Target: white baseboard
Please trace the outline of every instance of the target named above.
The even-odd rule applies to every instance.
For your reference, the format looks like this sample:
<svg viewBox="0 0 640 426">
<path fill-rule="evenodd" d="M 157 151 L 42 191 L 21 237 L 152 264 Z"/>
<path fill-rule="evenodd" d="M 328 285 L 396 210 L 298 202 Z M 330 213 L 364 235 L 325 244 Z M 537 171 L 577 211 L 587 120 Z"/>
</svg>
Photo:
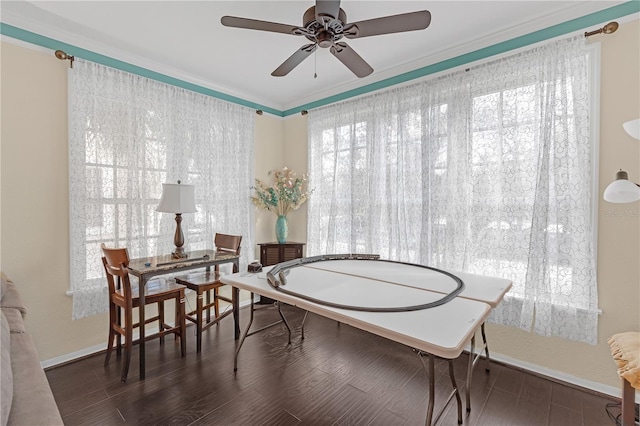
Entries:
<svg viewBox="0 0 640 426">
<path fill-rule="evenodd" d="M 76 360 L 105 350 L 107 346 L 103 343 L 100 344 L 56 357 L 42 361 L 41 362 L 41 367 L 44 369 L 50 368 Z M 242 308 L 250 305 L 250 301 L 246 301 L 242 303 L 240 305 L 241 309 Z M 134 340 L 138 337 L 136 333 L 134 333 Z"/>
<path fill-rule="evenodd" d="M 562 382 L 577 386 L 603 394 L 619 398 L 622 396 L 622 381 L 619 388 L 592 381 L 554 370 L 534 364 L 529 363 L 494 352 L 490 352 L 490 359 L 515 367 Z M 640 392 L 636 392 L 636 403 L 640 403 Z"/>
<path fill-rule="evenodd" d="M 41 360 L 41 365 L 43 369 L 45 369 L 69 362 L 81 358 L 100 352 L 105 350 L 106 346 L 105 344 L 101 344 L 90 347 L 82 349 L 82 350 L 70 353 L 57 357 L 42 361 Z"/>
<path fill-rule="evenodd" d="M 585 379 L 537 365 L 526 362 L 497 353 L 491 352 L 490 354 L 492 359 L 502 363 L 535 373 L 556 380 L 577 386 L 603 394 L 612 396 L 617 398 L 621 398 L 622 392 L 622 386 L 618 387 L 614 387 Z M 75 360 L 105 350 L 105 344 L 98 345 L 50 359 L 41 362 L 42 368 L 49 368 Z M 636 392 L 636 403 L 640 403 L 640 392 Z M 248 306 L 251 302 L 247 301 L 239 305 L 242 307 Z M 467 351 L 471 348 L 467 347 Z"/>
</svg>

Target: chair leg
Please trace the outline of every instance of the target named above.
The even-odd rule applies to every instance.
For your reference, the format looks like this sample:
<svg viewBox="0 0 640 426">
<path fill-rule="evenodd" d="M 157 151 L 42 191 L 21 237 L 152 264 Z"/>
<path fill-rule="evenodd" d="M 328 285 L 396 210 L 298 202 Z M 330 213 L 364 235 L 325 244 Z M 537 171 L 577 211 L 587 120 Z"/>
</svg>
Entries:
<svg viewBox="0 0 640 426">
<path fill-rule="evenodd" d="M 119 332 L 117 333 L 116 334 L 116 353 L 119 359 L 122 355 L 122 336 Z M 116 322 L 120 327 L 122 323 L 122 311 L 123 311 L 120 307 L 116 306 L 115 305 L 116 315 Z"/>
<path fill-rule="evenodd" d="M 634 426 L 635 422 L 635 389 L 631 386 L 630 382 L 623 378 L 622 383 L 622 426 Z"/>
<path fill-rule="evenodd" d="M 203 317 L 202 318 L 203 310 L 203 298 L 204 296 L 199 287 L 198 289 L 196 303 L 196 339 L 197 353 L 201 353 L 202 339 Z"/>
<path fill-rule="evenodd" d="M 216 320 L 219 316 L 219 303 L 218 292 L 218 288 L 214 288 L 214 308 L 215 318 Z M 217 324 L 219 325 L 219 321 Z"/>
<path fill-rule="evenodd" d="M 186 356 L 186 335 L 185 312 L 185 298 L 184 291 L 182 291 L 178 299 L 176 299 L 176 325 L 179 325 L 180 334 L 181 356 L 184 357 Z"/>
<path fill-rule="evenodd" d="M 115 334 L 113 327 L 113 325 L 110 325 L 110 328 L 108 338 L 108 342 L 106 350 L 106 354 L 104 363 L 105 367 L 109 363 L 115 340 L 116 335 Z"/>
<path fill-rule="evenodd" d="M 158 307 L 157 307 L 159 319 L 159 332 L 163 331 L 165 327 L 164 314 L 164 302 L 158 302 Z M 162 334 L 159 340 L 160 340 L 160 344 L 163 345 L 164 343 L 164 337 Z"/>
<path fill-rule="evenodd" d="M 116 334 L 114 327 L 114 321 L 116 321 L 116 309 L 115 305 L 111 304 L 109 311 L 109 322 L 110 320 L 108 339 L 108 344 L 106 350 L 106 354 L 104 363 L 105 367 L 109 363 L 115 340 Z"/>
<path fill-rule="evenodd" d="M 206 306 L 208 306 L 209 306 L 211 302 L 210 295 L 210 290 L 208 290 L 205 292 L 206 296 Z M 210 312 L 210 308 L 208 307 L 207 307 L 206 312 L 206 321 L 208 324 L 211 320 Z"/>
<path fill-rule="evenodd" d="M 133 312 L 131 311 L 129 312 L 125 312 L 125 335 L 124 352 L 124 356 L 121 377 L 121 382 L 124 383 L 126 382 L 128 374 L 132 352 L 133 340 Z M 144 327 L 144 324 L 140 325 Z"/>
</svg>

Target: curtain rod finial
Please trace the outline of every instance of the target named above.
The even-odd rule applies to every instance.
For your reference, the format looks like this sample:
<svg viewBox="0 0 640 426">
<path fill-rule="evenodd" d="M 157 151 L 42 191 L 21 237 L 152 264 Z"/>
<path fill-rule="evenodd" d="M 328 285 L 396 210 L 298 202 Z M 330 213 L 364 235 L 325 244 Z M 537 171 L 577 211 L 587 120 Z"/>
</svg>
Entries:
<svg viewBox="0 0 640 426">
<path fill-rule="evenodd" d="M 53 53 L 58 59 L 63 60 L 69 60 L 70 62 L 70 67 L 73 68 L 73 61 L 75 60 L 75 56 L 69 55 L 65 52 L 61 50 L 57 50 Z"/>
<path fill-rule="evenodd" d="M 583 33 L 585 37 L 588 37 L 594 35 L 603 33 L 604 34 L 611 34 L 615 32 L 619 28 L 619 24 L 615 21 L 612 21 L 601 28 L 593 31 Z"/>
</svg>

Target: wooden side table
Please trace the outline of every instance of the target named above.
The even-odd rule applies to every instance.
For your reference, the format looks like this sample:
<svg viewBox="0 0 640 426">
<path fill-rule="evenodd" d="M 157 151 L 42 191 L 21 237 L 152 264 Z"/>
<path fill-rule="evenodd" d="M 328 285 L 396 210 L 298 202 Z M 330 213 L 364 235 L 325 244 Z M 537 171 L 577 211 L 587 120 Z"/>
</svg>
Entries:
<svg viewBox="0 0 640 426">
<path fill-rule="evenodd" d="M 269 243 L 263 243 L 259 244 L 260 248 L 260 263 L 264 266 L 274 265 L 281 262 L 303 257 L 303 249 L 304 243 L 293 242 L 281 243 L 273 242 Z"/>
<path fill-rule="evenodd" d="M 268 243 L 262 243 L 258 244 L 260 247 L 260 263 L 264 266 L 274 265 L 281 262 L 303 257 L 303 247 L 306 243 L 292 242 L 282 243 L 282 244 L 275 242 L 270 242 Z M 275 303 L 271 298 L 261 297 L 258 303 L 263 304 L 270 304 Z"/>
</svg>

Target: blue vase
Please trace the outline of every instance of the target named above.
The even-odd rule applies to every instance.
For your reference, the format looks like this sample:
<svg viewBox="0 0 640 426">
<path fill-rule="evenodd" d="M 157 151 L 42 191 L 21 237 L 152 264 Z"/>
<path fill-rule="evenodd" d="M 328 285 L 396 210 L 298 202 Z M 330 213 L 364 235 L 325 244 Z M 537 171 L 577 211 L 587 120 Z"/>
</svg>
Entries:
<svg viewBox="0 0 640 426">
<path fill-rule="evenodd" d="M 277 241 L 281 244 L 286 243 L 288 232 L 288 224 L 287 219 L 285 215 L 279 215 L 276 221 L 276 226 L 275 228 Z"/>
</svg>

